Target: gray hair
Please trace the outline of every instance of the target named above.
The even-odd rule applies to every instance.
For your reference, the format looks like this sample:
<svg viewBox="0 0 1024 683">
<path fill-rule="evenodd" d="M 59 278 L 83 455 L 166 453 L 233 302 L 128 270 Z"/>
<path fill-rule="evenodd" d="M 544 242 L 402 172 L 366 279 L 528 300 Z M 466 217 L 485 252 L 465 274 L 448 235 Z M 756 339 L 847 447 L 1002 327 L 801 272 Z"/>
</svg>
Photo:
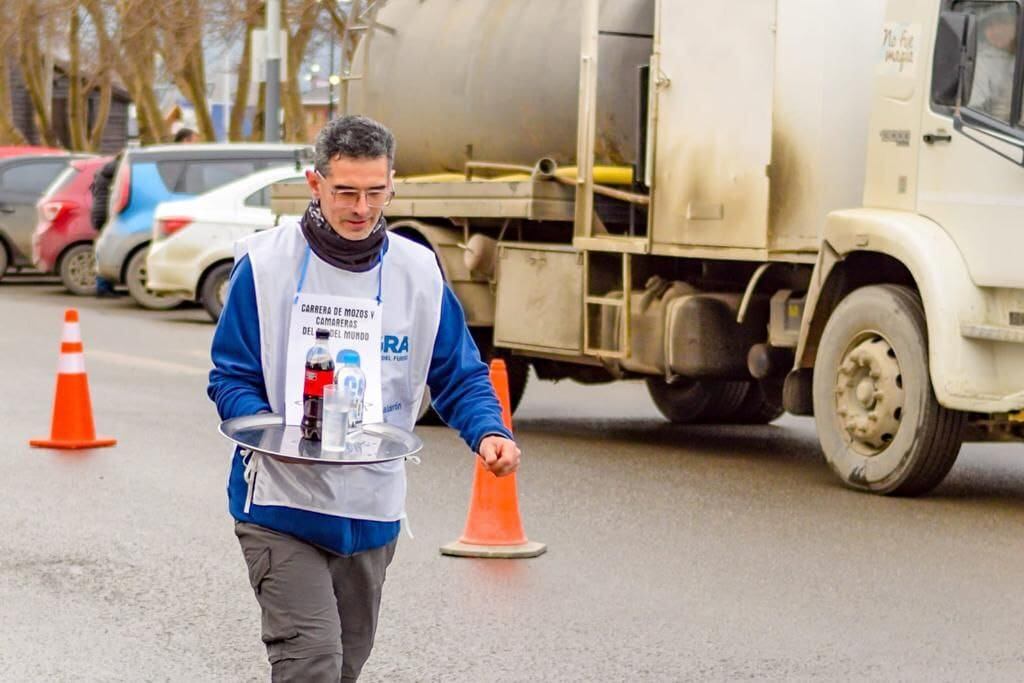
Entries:
<svg viewBox="0 0 1024 683">
<path fill-rule="evenodd" d="M 368 117 L 359 115 L 346 115 L 335 118 L 326 124 L 316 138 L 314 167 L 325 177 L 330 173 L 330 161 L 339 157 L 358 159 L 371 159 L 387 156 L 389 169 L 393 166 L 396 145 L 394 136 L 389 129 L 380 123 Z"/>
</svg>

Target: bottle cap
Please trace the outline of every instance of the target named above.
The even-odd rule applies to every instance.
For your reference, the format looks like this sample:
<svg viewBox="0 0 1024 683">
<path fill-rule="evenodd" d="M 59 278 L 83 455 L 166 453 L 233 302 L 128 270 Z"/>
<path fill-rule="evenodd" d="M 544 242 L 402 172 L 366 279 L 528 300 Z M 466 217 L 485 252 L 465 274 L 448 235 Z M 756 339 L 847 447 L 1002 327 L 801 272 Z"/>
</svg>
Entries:
<svg viewBox="0 0 1024 683">
<path fill-rule="evenodd" d="M 315 335 L 317 340 L 325 340 L 329 339 L 329 331 L 321 328 L 322 329 L 317 329 Z"/>
<path fill-rule="evenodd" d="M 340 364 L 360 366 L 360 357 L 357 351 L 350 349 L 344 349 L 337 354 L 337 359 Z"/>
</svg>

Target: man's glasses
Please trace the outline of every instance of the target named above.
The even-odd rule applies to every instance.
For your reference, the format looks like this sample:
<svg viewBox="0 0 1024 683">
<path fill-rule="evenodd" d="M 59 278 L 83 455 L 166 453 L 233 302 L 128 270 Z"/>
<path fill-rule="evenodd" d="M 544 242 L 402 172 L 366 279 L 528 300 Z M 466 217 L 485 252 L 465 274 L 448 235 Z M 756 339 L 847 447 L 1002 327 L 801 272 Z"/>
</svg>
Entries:
<svg viewBox="0 0 1024 683">
<path fill-rule="evenodd" d="M 335 204 L 349 209 L 357 205 L 361 195 L 365 195 L 367 205 L 372 208 L 384 208 L 392 202 L 393 192 L 389 189 L 380 189 L 362 190 L 346 188 L 331 188 L 327 190 Z M 321 173 L 317 171 L 319 177 L 326 180 Z"/>
</svg>

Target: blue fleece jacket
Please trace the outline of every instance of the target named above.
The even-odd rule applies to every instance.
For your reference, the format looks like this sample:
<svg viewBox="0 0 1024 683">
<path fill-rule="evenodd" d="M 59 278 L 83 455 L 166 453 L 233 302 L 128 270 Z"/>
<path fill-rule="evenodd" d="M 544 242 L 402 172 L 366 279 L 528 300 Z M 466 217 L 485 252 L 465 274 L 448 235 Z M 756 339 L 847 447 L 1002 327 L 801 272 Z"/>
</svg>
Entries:
<svg viewBox="0 0 1024 683">
<path fill-rule="evenodd" d="M 445 422 L 457 430 L 470 448 L 476 452 L 482 439 L 491 433 L 512 437 L 502 422 L 501 410 L 490 384 L 488 371 L 468 330 L 461 305 L 445 283 L 440 318 L 427 379 L 435 409 Z M 270 410 L 262 369 L 258 310 L 252 268 L 246 255 L 236 264 L 231 277 L 228 296 L 214 335 L 211 354 L 214 368 L 210 373 L 208 395 L 216 404 L 221 420 Z M 242 460 L 236 449 L 228 484 L 229 511 L 236 520 L 257 524 L 289 534 L 344 555 L 371 549 L 387 544 L 397 536 L 400 522 L 378 522 L 338 517 L 296 509 L 252 505 L 248 514 L 244 510 L 247 491 Z"/>
</svg>

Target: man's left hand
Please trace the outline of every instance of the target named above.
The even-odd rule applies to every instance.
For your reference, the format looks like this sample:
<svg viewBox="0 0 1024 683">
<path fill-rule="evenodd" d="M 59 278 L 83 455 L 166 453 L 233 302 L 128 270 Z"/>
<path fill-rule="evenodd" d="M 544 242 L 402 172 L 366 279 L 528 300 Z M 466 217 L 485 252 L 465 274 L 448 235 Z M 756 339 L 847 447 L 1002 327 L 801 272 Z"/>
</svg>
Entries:
<svg viewBox="0 0 1024 683">
<path fill-rule="evenodd" d="M 478 455 L 482 459 L 484 467 L 498 477 L 506 476 L 515 472 L 519 467 L 521 452 L 514 441 L 497 435 L 486 436 L 481 442 Z"/>
</svg>

